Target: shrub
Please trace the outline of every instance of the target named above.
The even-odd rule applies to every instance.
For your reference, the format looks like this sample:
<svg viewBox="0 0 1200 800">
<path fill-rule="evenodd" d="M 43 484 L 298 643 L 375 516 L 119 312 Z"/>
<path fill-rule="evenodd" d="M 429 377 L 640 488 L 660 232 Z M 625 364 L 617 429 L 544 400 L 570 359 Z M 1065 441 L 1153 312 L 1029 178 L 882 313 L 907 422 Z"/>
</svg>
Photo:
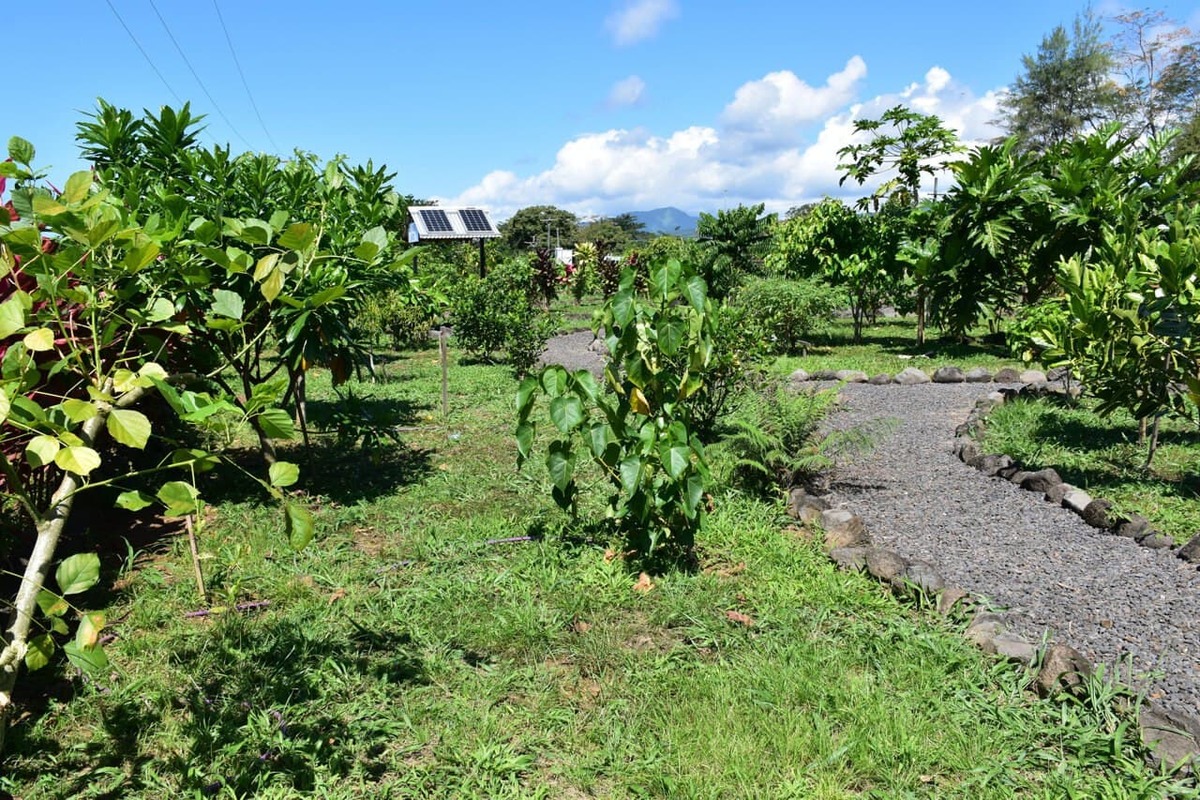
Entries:
<svg viewBox="0 0 1200 800">
<path fill-rule="evenodd" d="M 746 324 L 775 352 L 792 353 L 802 349 L 808 336 L 828 323 L 837 309 L 845 306 L 845 299 L 841 291 L 816 281 L 781 278 L 751 278 L 738 288 L 730 302 L 744 309 Z"/>
<path fill-rule="evenodd" d="M 410 350 L 428 346 L 430 342 L 430 332 L 440 316 L 434 308 L 412 304 L 409 293 L 395 290 L 388 290 L 370 296 L 365 299 L 353 324 L 355 332 L 376 343 L 385 338 L 395 350 Z"/>
<path fill-rule="evenodd" d="M 1017 312 L 1007 326 L 1006 339 L 1011 354 L 1026 362 L 1040 360 L 1047 347 L 1045 334 L 1050 333 L 1057 339 L 1071 326 L 1071 319 L 1065 297 L 1060 296 L 1043 300 L 1035 304 L 1023 307 Z"/>
<path fill-rule="evenodd" d="M 472 276 L 460 281 L 451 300 L 451 317 L 456 342 L 472 356 L 490 361 L 502 351 L 518 377 L 532 368 L 545 343 L 558 327 L 554 317 L 539 307 L 532 299 L 532 269 L 527 261 L 515 259 L 499 265 L 483 279 Z"/>
</svg>

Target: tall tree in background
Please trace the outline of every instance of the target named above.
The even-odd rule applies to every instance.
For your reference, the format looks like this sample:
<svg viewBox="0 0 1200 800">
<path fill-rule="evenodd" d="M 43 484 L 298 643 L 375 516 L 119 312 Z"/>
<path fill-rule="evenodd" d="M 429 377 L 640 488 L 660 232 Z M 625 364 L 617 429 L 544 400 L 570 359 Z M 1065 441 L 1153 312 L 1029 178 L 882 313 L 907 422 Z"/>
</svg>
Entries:
<svg viewBox="0 0 1200 800">
<path fill-rule="evenodd" d="M 577 218 L 573 213 L 551 205 L 538 205 L 520 209 L 507 221 L 499 225 L 499 229 L 503 235 L 505 243 L 514 251 L 523 251 L 534 247 L 560 244 L 565 247 L 571 247 L 575 243 L 578 224 Z M 547 243 L 547 235 L 551 239 Z"/>
<path fill-rule="evenodd" d="M 1200 90 L 1200 46 L 1189 29 L 1179 25 L 1160 11 L 1135 11 L 1115 16 L 1115 22 L 1121 27 L 1114 39 L 1115 51 L 1124 79 L 1119 89 L 1118 117 L 1133 135 L 1147 134 L 1153 136 L 1169 128 L 1183 125 L 1195 113 Z"/>
<path fill-rule="evenodd" d="M 1003 114 L 1000 121 L 1008 135 L 1015 136 L 1022 149 L 1042 152 L 1095 127 L 1112 116 L 1117 106 L 1118 88 L 1110 78 L 1115 62 L 1110 45 L 1103 39 L 1101 22 L 1090 9 L 1075 18 L 1070 34 L 1061 24 L 1042 40 L 1036 55 L 1023 55 L 1024 73 L 1018 77 L 1002 103 Z"/>
</svg>

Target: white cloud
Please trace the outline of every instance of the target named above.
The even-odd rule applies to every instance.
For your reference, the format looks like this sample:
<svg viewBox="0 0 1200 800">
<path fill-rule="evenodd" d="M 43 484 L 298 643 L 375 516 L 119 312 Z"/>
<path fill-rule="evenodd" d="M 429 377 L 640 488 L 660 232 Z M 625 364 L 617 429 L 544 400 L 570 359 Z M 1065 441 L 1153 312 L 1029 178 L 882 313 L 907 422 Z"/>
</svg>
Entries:
<svg viewBox="0 0 1200 800">
<path fill-rule="evenodd" d="M 724 110 L 718 126 L 696 125 L 662 136 L 643 129 L 616 129 L 579 135 L 561 146 L 551 167 L 528 177 L 505 171 L 492 172 L 450 202 L 488 206 L 501 220 L 529 204 L 555 204 L 581 214 L 606 214 L 673 205 L 692 211 L 729 207 L 741 203 L 766 203 L 769 210 L 779 210 L 828 195 L 855 198 L 871 192 L 873 185 L 839 187 L 838 150 L 855 140 L 854 120 L 877 117 L 899 103 L 921 112 L 937 115 L 969 145 L 986 141 L 1000 133 L 990 121 L 996 118 L 1001 89 L 978 96 L 940 67 L 932 67 L 919 82 L 854 104 L 854 90 L 865 74 L 866 65 L 857 57 L 815 89 L 789 72 L 778 72 L 742 85 Z M 946 189 L 947 178 L 941 178 L 939 189 Z"/>
<path fill-rule="evenodd" d="M 615 83 L 608 94 L 607 105 L 610 109 L 625 106 L 636 105 L 642 101 L 646 86 L 644 81 L 638 75 L 632 75 Z"/>
<path fill-rule="evenodd" d="M 606 25 L 618 46 L 628 46 L 655 36 L 663 23 L 679 15 L 679 7 L 676 0 L 629 0 L 621 10 L 614 13 L 607 18 Z"/>
</svg>

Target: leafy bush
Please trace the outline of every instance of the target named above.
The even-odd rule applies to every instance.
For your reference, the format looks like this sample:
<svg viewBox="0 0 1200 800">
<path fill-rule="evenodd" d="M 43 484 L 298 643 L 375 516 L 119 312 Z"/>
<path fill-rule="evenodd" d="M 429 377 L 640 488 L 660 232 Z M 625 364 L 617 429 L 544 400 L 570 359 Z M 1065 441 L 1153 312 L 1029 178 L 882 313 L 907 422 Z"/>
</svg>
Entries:
<svg viewBox="0 0 1200 800">
<path fill-rule="evenodd" d="M 460 281 L 451 300 L 451 318 L 456 342 L 471 355 L 484 360 L 491 360 L 498 352 L 504 352 L 508 362 L 518 376 L 525 374 L 534 364 L 546 342 L 557 328 L 556 318 L 542 309 L 532 299 L 532 269 L 527 261 L 515 259 L 500 264 L 483 279 L 472 276 Z"/>
<path fill-rule="evenodd" d="M 598 274 L 599 252 L 595 245 L 590 242 L 581 242 L 575 247 L 572 269 L 570 273 L 572 294 L 577 303 L 582 302 L 583 298 L 598 288 L 599 278 Z"/>
<path fill-rule="evenodd" d="M 1040 360 L 1047 347 L 1045 334 L 1049 333 L 1057 340 L 1072 324 L 1065 297 L 1060 296 L 1043 300 L 1033 305 L 1022 307 L 1014 316 L 1007 326 L 1006 335 L 1007 344 L 1012 355 L 1026 362 Z"/>
<path fill-rule="evenodd" d="M 580 448 L 587 452 L 610 484 L 609 513 L 622 524 L 631 546 L 648 555 L 667 540 L 689 550 L 705 514 L 702 501 L 710 478 L 703 444 L 694 427 L 691 401 L 706 383 L 714 349 L 715 318 L 704 281 L 689 267 L 673 260 L 651 266 L 646 291 L 638 291 L 635 271 L 623 272 L 619 289 L 605 304 L 595 323 L 604 333 L 609 355 L 604 374 L 611 392 L 604 392 L 587 369 L 571 373 L 559 366 L 548 366 L 539 376 L 524 379 L 517 397 L 518 419 L 516 432 L 519 464 L 531 457 L 536 427 L 531 415 L 539 393 L 549 398 L 549 416 L 558 436 L 548 444 L 546 463 L 553 485 L 553 498 L 561 508 L 575 513 L 577 498 L 576 468 Z"/>
<path fill-rule="evenodd" d="M 365 298 L 353 325 L 354 331 L 375 342 L 386 338 L 395 350 L 411 350 L 428 346 L 430 342 L 430 332 L 440 315 L 434 307 L 426 304 L 417 305 L 412 302 L 410 292 L 387 290 Z"/>
<path fill-rule="evenodd" d="M 817 281 L 776 278 L 751 278 L 735 291 L 731 303 L 745 310 L 745 322 L 776 352 L 793 353 L 803 348 L 807 337 L 830 321 L 834 312 L 845 305 L 845 299 L 841 292 Z"/>
</svg>

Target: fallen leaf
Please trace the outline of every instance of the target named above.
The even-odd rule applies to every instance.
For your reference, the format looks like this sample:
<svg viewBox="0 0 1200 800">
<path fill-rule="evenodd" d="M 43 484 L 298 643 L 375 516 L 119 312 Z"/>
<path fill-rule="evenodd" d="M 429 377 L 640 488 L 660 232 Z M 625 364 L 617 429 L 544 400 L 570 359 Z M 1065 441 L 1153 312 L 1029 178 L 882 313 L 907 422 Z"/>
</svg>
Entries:
<svg viewBox="0 0 1200 800">
<path fill-rule="evenodd" d="M 735 610 L 730 610 L 725 612 L 726 617 L 732 622 L 746 626 L 751 627 L 755 625 L 755 620 L 750 616 Z"/>
<path fill-rule="evenodd" d="M 331 594 L 328 601 L 330 605 L 346 596 L 347 592 L 344 588 L 336 588 Z"/>
<path fill-rule="evenodd" d="M 647 593 L 653 589 L 654 585 L 647 573 L 642 572 L 633 586 L 633 590 L 643 593 Z"/>
<path fill-rule="evenodd" d="M 607 563 L 611 563 L 618 555 L 617 551 L 610 548 L 605 550 L 604 557 L 604 561 Z"/>
<path fill-rule="evenodd" d="M 582 620 L 577 620 L 571 624 L 571 630 L 576 633 L 581 634 L 585 633 L 591 629 L 591 624 Z"/>
</svg>

